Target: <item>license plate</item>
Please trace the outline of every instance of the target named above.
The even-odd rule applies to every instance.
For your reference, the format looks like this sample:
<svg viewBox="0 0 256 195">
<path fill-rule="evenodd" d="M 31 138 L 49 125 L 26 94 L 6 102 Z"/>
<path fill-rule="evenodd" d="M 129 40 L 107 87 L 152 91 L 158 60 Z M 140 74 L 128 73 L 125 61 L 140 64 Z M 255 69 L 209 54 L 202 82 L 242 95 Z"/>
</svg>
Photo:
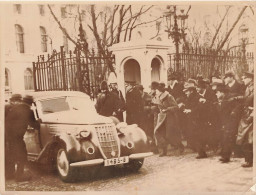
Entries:
<svg viewBox="0 0 256 195">
<path fill-rule="evenodd" d="M 110 166 L 115 165 L 128 163 L 129 161 L 129 160 L 128 156 L 124 156 L 124 157 L 115 158 L 107 159 L 104 161 L 104 166 Z"/>
</svg>

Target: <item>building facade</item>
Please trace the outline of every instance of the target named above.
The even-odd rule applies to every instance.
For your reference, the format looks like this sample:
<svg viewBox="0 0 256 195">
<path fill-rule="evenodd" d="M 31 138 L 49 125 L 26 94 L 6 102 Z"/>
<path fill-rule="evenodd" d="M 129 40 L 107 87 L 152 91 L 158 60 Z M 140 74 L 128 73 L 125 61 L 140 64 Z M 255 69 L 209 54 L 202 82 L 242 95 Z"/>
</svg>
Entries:
<svg viewBox="0 0 256 195">
<path fill-rule="evenodd" d="M 37 56 L 39 55 L 51 53 L 53 48 L 59 48 L 60 45 L 64 45 L 68 49 L 68 41 L 60 30 L 50 14 L 49 10 L 46 5 L 34 4 L 6 4 L 4 9 L 5 11 L 5 15 L 9 17 L 4 20 L 4 43 L 3 43 L 5 75 L 5 94 L 8 96 L 14 93 L 22 93 L 26 91 L 34 91 L 33 80 L 32 62 L 37 61 Z M 61 16 L 61 5 L 54 9 L 60 11 L 55 13 Z"/>
</svg>

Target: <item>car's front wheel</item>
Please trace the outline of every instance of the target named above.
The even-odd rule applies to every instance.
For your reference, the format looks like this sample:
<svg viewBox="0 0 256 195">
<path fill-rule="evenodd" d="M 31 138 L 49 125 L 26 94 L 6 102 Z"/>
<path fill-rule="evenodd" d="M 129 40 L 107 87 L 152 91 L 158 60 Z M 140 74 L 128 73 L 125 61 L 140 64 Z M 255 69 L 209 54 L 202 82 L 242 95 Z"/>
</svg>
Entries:
<svg viewBox="0 0 256 195">
<path fill-rule="evenodd" d="M 127 171 L 132 172 L 137 172 L 142 166 L 144 162 L 144 159 L 135 159 L 137 160 L 132 160 L 128 163 L 123 165 L 125 166 L 124 167 Z"/>
<path fill-rule="evenodd" d="M 66 150 L 64 148 L 60 148 L 57 153 L 56 160 L 57 170 L 60 177 L 62 181 L 67 182 L 72 182 L 74 179 L 74 168 L 70 167 L 70 164 L 68 159 Z"/>
</svg>

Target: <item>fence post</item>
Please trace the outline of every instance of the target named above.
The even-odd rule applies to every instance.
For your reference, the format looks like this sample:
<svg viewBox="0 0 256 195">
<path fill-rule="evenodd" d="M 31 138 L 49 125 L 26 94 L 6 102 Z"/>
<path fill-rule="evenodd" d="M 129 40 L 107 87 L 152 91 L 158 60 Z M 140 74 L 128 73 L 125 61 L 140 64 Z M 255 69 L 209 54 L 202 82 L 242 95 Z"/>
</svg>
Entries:
<svg viewBox="0 0 256 195">
<path fill-rule="evenodd" d="M 37 79 L 36 74 L 36 69 L 35 62 L 33 62 L 33 75 L 34 87 L 35 91 L 38 91 L 36 83 L 36 77 Z"/>
<path fill-rule="evenodd" d="M 65 67 L 64 52 L 64 46 L 62 46 L 60 47 L 61 53 L 61 60 L 62 70 L 63 84 L 63 88 L 66 92 L 66 80 L 65 75 L 66 71 Z"/>
</svg>

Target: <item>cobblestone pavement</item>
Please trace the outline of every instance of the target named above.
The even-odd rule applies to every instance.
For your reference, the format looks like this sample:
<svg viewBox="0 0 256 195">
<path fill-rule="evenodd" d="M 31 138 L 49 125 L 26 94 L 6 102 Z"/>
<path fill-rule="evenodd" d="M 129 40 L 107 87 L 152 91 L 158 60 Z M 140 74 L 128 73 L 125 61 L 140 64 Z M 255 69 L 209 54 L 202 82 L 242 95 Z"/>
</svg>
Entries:
<svg viewBox="0 0 256 195">
<path fill-rule="evenodd" d="M 80 191 L 127 191 L 147 191 L 154 192 L 158 191 L 167 192 L 236 192 L 248 192 L 250 188 L 253 184 L 252 180 L 253 172 L 252 168 L 242 168 L 243 159 L 233 158 L 231 162 L 227 164 L 223 164 L 218 161 L 219 157 L 215 155 L 209 155 L 209 158 L 205 159 L 195 159 L 196 154 L 191 152 L 186 151 L 185 155 L 177 155 L 162 157 L 161 158 L 155 155 L 146 159 L 142 168 L 138 173 L 129 173 L 125 172 L 120 168 L 113 169 L 109 168 L 108 169 L 104 168 L 99 171 L 94 178 L 83 179 L 75 183 L 65 183 L 60 181 L 56 173 L 48 173 L 35 167 L 30 168 L 33 178 L 30 182 L 17 183 L 13 180 L 6 180 L 6 190 L 11 191 L 15 190 L 20 191 Z"/>
</svg>

